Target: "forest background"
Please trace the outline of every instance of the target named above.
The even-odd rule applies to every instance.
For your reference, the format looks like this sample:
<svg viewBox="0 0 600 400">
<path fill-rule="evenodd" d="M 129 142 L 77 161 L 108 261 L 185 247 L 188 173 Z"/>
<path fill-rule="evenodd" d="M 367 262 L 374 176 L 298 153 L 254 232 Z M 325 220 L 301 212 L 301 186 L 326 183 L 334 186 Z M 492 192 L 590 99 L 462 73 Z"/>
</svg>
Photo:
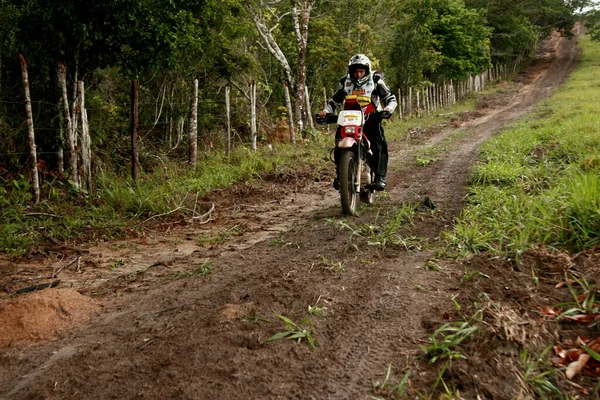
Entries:
<svg viewBox="0 0 600 400">
<path fill-rule="evenodd" d="M 226 165 L 248 162 L 253 132 L 261 145 L 319 137 L 310 128 L 310 110 L 321 110 L 325 97 L 332 95 L 352 53 L 364 53 L 372 59 L 375 69 L 382 71 L 393 93 L 466 79 L 496 65 L 508 63 L 528 55 L 538 41 L 556 30 L 568 36 L 583 9 L 594 4 L 586 0 L 509 1 L 505 0 L 352 0 L 348 1 L 306 0 L 275 1 L 201 0 L 86 1 L 0 0 L 0 141 L 0 194 L 3 198 L 2 237 L 14 237 L 16 230 L 23 230 L 22 210 L 14 211 L 15 203 L 25 208 L 40 199 L 30 189 L 35 174 L 40 176 L 45 213 L 52 210 L 51 204 L 78 201 L 87 206 L 113 200 L 113 206 L 143 218 L 176 208 L 185 202 L 187 194 L 171 198 L 159 209 L 155 198 L 143 195 L 139 183 L 131 184 L 129 177 L 138 178 L 137 167 L 143 171 L 147 186 L 155 186 L 152 174 L 157 170 L 164 176 L 198 172 L 184 165 L 192 162 L 188 147 L 193 140 L 200 146 L 202 169 L 218 160 Z M 88 155 L 91 166 L 89 186 L 81 187 L 77 181 L 83 176 L 80 160 Z M 77 115 L 85 114 L 89 127 L 89 149 L 82 150 L 86 132 L 78 123 Z M 16 243 L 32 239 L 26 235 L 16 235 L 20 238 L 1 245 L 6 252 L 19 247 Z M 255 133 L 249 110 L 252 103 L 258 108 Z M 226 93 L 231 89 L 231 115 L 226 119 Z M 228 148 L 226 132 L 230 132 L 234 153 L 223 156 Z M 85 86 L 85 104 L 80 99 L 77 83 Z M 212 177 L 220 176 L 226 168 L 216 164 Z M 24 70 L 28 75 L 29 99 L 24 88 Z M 31 134 L 35 131 L 35 147 L 31 152 Z M 291 101 L 286 103 L 286 88 L 291 89 Z M 134 198 L 127 204 L 127 192 Z"/>
</svg>

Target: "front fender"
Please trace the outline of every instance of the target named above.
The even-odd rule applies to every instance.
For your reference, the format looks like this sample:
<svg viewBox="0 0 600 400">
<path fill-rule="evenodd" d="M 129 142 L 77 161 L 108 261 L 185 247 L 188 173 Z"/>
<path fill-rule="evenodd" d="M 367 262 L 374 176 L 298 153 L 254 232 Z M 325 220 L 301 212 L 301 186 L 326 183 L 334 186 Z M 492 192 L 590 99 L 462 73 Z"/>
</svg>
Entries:
<svg viewBox="0 0 600 400">
<path fill-rule="evenodd" d="M 337 146 L 335 147 L 342 148 L 351 148 L 356 144 L 356 140 L 354 138 L 350 137 L 346 137 L 337 142 Z"/>
</svg>

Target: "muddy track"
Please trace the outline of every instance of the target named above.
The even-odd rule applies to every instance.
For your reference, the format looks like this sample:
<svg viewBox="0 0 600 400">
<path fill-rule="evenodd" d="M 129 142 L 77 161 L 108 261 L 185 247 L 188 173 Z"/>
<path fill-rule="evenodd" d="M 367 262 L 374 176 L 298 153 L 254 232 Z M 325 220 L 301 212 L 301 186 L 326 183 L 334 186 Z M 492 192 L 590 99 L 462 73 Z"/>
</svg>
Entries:
<svg viewBox="0 0 600 400">
<path fill-rule="evenodd" d="M 456 279 L 461 271 L 430 271 L 423 267 L 432 256 L 432 246 L 441 230 L 448 227 L 461 210 L 467 176 L 481 144 L 511 122 L 525 115 L 536 103 L 550 95 L 576 65 L 578 53 L 575 41 L 556 38 L 544 59 L 524 75 L 520 90 L 506 94 L 501 104 L 491 107 L 459 128 L 447 127 L 415 145 L 392 144 L 388 195 L 377 198 L 377 207 L 362 209 L 361 216 L 347 221 L 355 227 L 362 223 L 377 225 L 387 210 L 428 197 L 438 205 L 435 214 L 423 213 L 405 234 L 416 237 L 422 248 L 407 250 L 399 246 L 382 249 L 358 237 L 350 238 L 350 231 L 336 228 L 336 221 L 341 221 L 337 195 L 328 182 L 313 182 L 290 193 L 276 195 L 277 187 L 268 187 L 276 201 L 253 201 L 250 195 L 221 215 L 221 226 L 243 225 L 244 233 L 221 246 L 201 246 L 190 240 L 168 246 L 170 240 L 157 237 L 124 250 L 131 265 L 147 267 L 130 276 L 123 275 L 120 297 L 100 292 L 103 309 L 87 324 L 62 333 L 56 340 L 28 347 L 12 346 L 0 352 L 0 398 L 13 399 L 128 398 L 235 399 L 362 399 L 374 394 L 374 382 L 382 381 L 389 364 L 394 366 L 392 378 L 397 381 L 404 370 L 412 368 L 413 384 L 427 390 L 436 374 L 420 358 L 420 345 L 442 321 L 445 311 L 452 308 L 451 297 L 460 295 Z M 294 345 L 288 339 L 259 343 L 286 328 L 277 315 L 283 315 L 298 323 L 309 316 L 313 326 L 312 335 L 320 344 L 314 351 L 305 341 Z M 443 144 L 446 149 L 435 154 L 440 159 L 426 167 L 415 167 L 414 156 L 421 148 Z M 171 279 L 173 270 L 193 271 L 201 266 L 209 258 L 212 273 Z M 322 316 L 310 316 L 307 308 L 316 305 L 324 308 Z M 198 235 L 198 229 L 177 233 L 182 237 Z M 92 254 L 101 251 L 97 248 L 87 250 Z"/>
</svg>

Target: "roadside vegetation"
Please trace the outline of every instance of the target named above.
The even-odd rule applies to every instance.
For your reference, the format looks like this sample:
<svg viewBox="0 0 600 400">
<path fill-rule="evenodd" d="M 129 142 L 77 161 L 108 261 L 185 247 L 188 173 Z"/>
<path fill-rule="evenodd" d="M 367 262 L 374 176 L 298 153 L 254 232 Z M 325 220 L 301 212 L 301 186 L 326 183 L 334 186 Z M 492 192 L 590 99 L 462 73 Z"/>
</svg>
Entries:
<svg viewBox="0 0 600 400">
<path fill-rule="evenodd" d="M 479 296 L 464 300 L 453 297 L 455 321 L 445 323 L 433 333 L 424 349 L 430 362 L 438 364 L 439 373 L 431 392 L 458 399 L 468 386 L 458 371 L 481 367 L 480 347 L 485 346 L 486 357 L 502 366 L 510 365 L 511 372 L 495 371 L 512 387 L 504 394 L 519 398 L 562 399 L 599 398 L 600 391 L 600 285 L 598 281 L 597 252 L 600 234 L 600 123 L 598 119 L 600 44 L 581 37 L 580 42 L 583 52 L 580 65 L 564 86 L 525 119 L 507 129 L 483 146 L 480 160 L 471 171 L 469 192 L 464 210 L 451 231 L 443 233 L 447 253 L 465 265 L 479 265 L 482 271 L 466 267 L 459 286 L 469 292 L 479 291 Z M 521 297 L 513 301 L 502 292 L 517 290 Z"/>
<path fill-rule="evenodd" d="M 299 146 L 283 144 L 271 150 L 265 147 L 256 152 L 244 147 L 237 148 L 228 159 L 223 152 L 204 153 L 202 162 L 192 169 L 186 164 L 171 163 L 156 169 L 136 182 L 115 173 L 105 173 L 98 178 L 98 185 L 92 192 L 70 191 L 60 179 L 46 182 L 42 187 L 46 199 L 35 205 L 31 204 L 31 191 L 26 178 L 15 180 L 10 188 L 0 187 L 0 251 L 18 255 L 44 242 L 90 241 L 121 237 L 155 226 L 159 223 L 189 222 L 211 210 L 210 206 L 201 201 L 202 197 L 211 191 L 229 187 L 236 183 L 265 179 L 276 179 L 285 180 L 286 175 L 293 176 L 297 170 L 310 171 L 317 177 L 328 167 L 327 154 L 328 141 L 322 140 Z"/>
<path fill-rule="evenodd" d="M 525 250 L 542 245 L 574 252 L 593 247 L 600 242 L 600 121 L 598 117 L 598 103 L 600 99 L 596 72 L 600 64 L 600 47 L 582 38 L 584 49 L 581 66 L 562 90 L 546 101 L 527 119 L 506 130 L 497 138 L 485 144 L 481 156 L 481 162 L 476 165 L 470 176 L 470 188 L 466 207 L 453 232 L 448 233 L 448 239 L 461 254 L 477 253 L 484 250 L 517 256 Z"/>
<path fill-rule="evenodd" d="M 260 146 L 256 152 L 245 146 L 236 147 L 229 158 L 223 151 L 209 150 L 201 153 L 198 164 L 192 168 L 186 163 L 167 161 L 146 172 L 136 182 L 128 178 L 127 171 L 103 171 L 97 178 L 96 187 L 91 191 L 73 190 L 70 185 L 59 178 L 45 180 L 41 187 L 43 200 L 37 204 L 32 204 L 32 192 L 26 176 L 14 180 L 10 186 L 0 186 L 0 252 L 17 255 L 33 250 L 43 243 L 94 241 L 125 237 L 162 224 L 189 223 L 202 216 L 210 210 L 211 205 L 201 199 L 212 191 L 225 189 L 239 183 L 266 180 L 284 182 L 298 174 L 307 174 L 313 180 L 331 179 L 334 169 L 329 157 L 333 139 L 324 128 L 311 139 L 298 144 L 277 143 L 270 146 Z M 459 114 L 475 107 L 475 102 L 472 97 L 436 115 L 401 121 L 397 119 L 386 124 L 386 137 L 403 145 L 410 145 L 410 133 L 428 126 L 445 125 L 456 119 Z"/>
</svg>

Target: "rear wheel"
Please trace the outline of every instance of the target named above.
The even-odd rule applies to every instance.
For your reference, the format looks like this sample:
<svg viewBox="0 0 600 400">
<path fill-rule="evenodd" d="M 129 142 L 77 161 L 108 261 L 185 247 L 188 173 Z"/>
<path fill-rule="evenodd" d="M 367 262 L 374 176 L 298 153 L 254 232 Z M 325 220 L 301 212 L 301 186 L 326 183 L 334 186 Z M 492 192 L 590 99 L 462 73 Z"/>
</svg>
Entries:
<svg viewBox="0 0 600 400">
<path fill-rule="evenodd" d="M 341 204 L 343 213 L 347 215 L 351 215 L 355 214 L 359 199 L 359 193 L 355 190 L 355 185 L 358 167 L 357 159 L 352 151 L 344 151 L 341 156 L 339 168 L 339 176 Z"/>
</svg>

